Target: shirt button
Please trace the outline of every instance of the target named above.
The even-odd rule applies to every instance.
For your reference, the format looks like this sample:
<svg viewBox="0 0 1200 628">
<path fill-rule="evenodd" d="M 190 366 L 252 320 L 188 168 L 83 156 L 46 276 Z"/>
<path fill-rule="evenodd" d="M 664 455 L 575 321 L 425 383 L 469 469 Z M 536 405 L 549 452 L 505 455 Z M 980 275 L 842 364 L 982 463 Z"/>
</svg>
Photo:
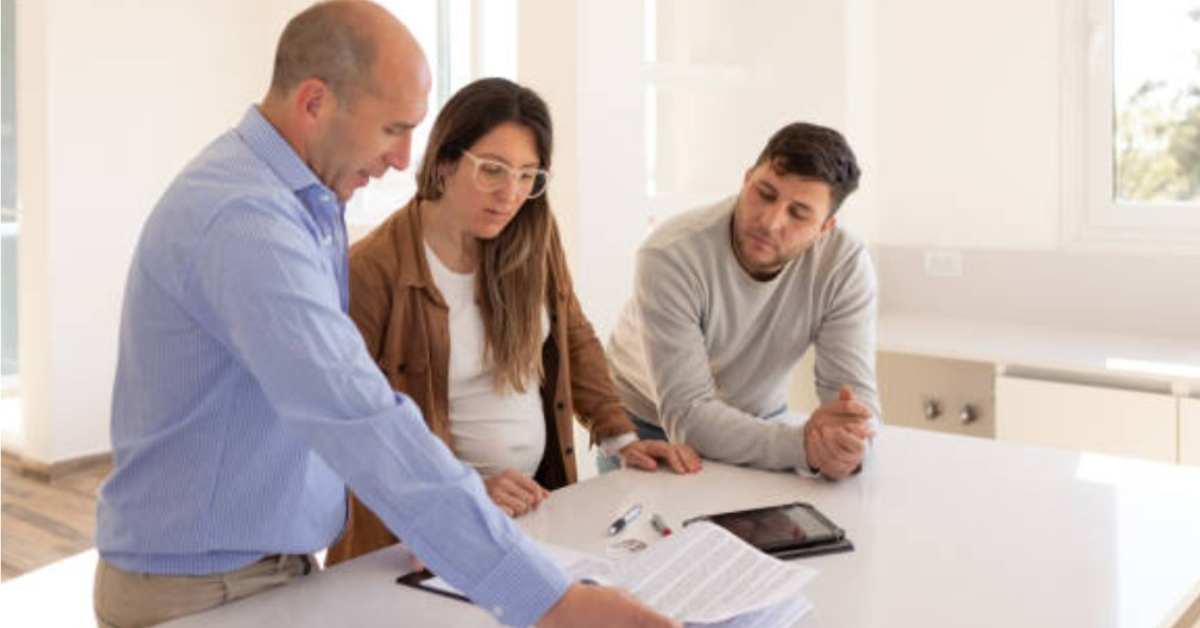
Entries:
<svg viewBox="0 0 1200 628">
<path fill-rule="evenodd" d="M 502 606 L 496 605 L 492 607 L 492 614 L 498 618 L 503 616 L 504 610 Z"/>
</svg>

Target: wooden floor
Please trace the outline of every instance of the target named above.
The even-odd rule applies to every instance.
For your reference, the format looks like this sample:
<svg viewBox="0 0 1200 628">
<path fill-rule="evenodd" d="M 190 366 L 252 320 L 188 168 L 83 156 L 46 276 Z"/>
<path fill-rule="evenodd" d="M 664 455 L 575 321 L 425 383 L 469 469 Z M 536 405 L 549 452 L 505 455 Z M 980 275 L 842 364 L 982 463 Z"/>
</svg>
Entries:
<svg viewBox="0 0 1200 628">
<path fill-rule="evenodd" d="M 112 469 L 108 462 L 98 463 L 76 473 L 47 482 L 22 475 L 19 461 L 4 455 L 1 483 L 2 491 L 2 511 L 0 515 L 0 567 L 0 580 L 6 580 L 91 548 L 94 544 L 96 490 Z"/>
</svg>

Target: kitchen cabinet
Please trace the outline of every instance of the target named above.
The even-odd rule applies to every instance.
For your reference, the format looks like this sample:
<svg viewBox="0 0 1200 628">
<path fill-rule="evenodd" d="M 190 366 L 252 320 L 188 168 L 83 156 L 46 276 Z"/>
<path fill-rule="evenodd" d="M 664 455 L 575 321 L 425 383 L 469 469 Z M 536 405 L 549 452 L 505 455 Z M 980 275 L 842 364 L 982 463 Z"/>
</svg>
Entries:
<svg viewBox="0 0 1200 628">
<path fill-rule="evenodd" d="M 996 436 L 998 440 L 1126 456 L 1173 463 L 1177 458 L 1177 400 L 1172 395 L 1079 384 L 998 375 L 995 382 L 997 426 Z"/>
<path fill-rule="evenodd" d="M 1195 343 L 1175 338 L 1119 334 L 982 320 L 893 315 L 880 318 L 877 366 L 885 423 L 990 437 L 1011 442 L 1200 465 L 1200 381 L 1195 366 L 1200 360 Z M 966 426 L 954 422 L 964 404 L 978 409 L 977 418 Z M 933 421 L 926 419 L 930 399 L 940 400 L 940 416 Z"/>
<path fill-rule="evenodd" d="M 890 352 L 880 352 L 877 357 L 877 374 L 884 423 L 958 434 L 989 438 L 994 437 L 996 428 L 993 398 L 994 365 L 984 362 L 942 358 Z"/>
<path fill-rule="evenodd" d="M 1181 398 L 1179 402 L 1179 463 L 1200 466 L 1200 398 Z M 1196 628 L 1200 628 L 1199 622 Z"/>
</svg>

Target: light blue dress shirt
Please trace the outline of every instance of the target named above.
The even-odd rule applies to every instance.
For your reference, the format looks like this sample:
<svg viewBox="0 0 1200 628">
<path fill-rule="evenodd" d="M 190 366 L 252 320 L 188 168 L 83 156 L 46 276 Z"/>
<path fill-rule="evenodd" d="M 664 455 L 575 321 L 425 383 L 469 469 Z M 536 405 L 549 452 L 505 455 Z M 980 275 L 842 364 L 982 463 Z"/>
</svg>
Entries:
<svg viewBox="0 0 1200 628">
<path fill-rule="evenodd" d="M 146 222 L 128 277 L 121 325 L 111 429 L 116 469 L 100 491 L 97 546 L 102 558 L 127 571 L 166 574 L 204 574 L 234 570 L 273 553 L 314 553 L 333 542 L 345 524 L 347 484 L 430 568 L 509 625 L 529 625 L 549 608 L 570 584 L 564 574 L 488 498 L 476 473 L 461 463 L 427 429 L 414 402 L 393 392 L 365 349 L 360 333 L 348 317 L 347 239 L 342 206 L 254 106 L 237 127 L 210 144 L 172 183 Z"/>
</svg>

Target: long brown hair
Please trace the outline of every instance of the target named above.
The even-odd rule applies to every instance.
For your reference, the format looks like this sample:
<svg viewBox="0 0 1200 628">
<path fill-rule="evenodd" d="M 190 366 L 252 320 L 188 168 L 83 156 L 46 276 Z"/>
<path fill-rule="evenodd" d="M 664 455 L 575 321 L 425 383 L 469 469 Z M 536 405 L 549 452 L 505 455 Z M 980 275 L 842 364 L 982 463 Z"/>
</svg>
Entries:
<svg viewBox="0 0 1200 628">
<path fill-rule="evenodd" d="M 523 393 L 528 382 L 535 377 L 540 382 L 542 375 L 542 312 L 546 302 L 547 278 L 547 253 L 551 231 L 551 217 L 547 193 L 535 198 L 526 200 L 513 219 L 495 239 L 479 241 L 480 253 L 475 282 L 475 295 L 484 321 L 485 339 L 484 360 L 493 366 L 494 384 L 498 391 L 512 390 Z M 439 179 L 439 166 L 458 163 L 464 152 L 489 132 L 504 123 L 515 123 L 530 130 L 534 136 L 540 169 L 550 170 L 552 149 L 552 125 L 547 105 L 534 91 L 499 77 L 477 80 L 458 91 L 442 108 L 431 130 L 425 155 L 417 174 L 417 199 L 431 201 L 439 199 L 443 192 Z"/>
</svg>

